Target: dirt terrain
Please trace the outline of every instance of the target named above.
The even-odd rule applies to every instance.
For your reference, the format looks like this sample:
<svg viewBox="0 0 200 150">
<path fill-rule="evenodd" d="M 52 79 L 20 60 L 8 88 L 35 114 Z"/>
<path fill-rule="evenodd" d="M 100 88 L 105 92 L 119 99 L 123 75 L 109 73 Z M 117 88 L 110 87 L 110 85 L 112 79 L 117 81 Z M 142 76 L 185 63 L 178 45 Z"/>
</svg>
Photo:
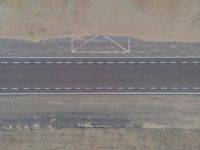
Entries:
<svg viewBox="0 0 200 150">
<path fill-rule="evenodd" d="M 162 40 L 185 41 L 200 41 L 200 0 L 122 0 L 48 0 L 0 0 L 0 37 L 28 39 L 33 40 L 47 39 L 51 38 L 75 36 L 79 37 L 80 36 L 99 34 L 128 35 L 149 40 Z"/>
<path fill-rule="evenodd" d="M 0 149 L 11 150 L 68 150 L 138 150 L 199 150 L 200 148 L 200 121 L 199 117 L 200 111 L 200 105 L 199 96 L 105 96 L 101 95 L 97 96 L 86 96 L 31 96 L 0 96 L 0 122 L 1 126 L 0 135 Z M 137 124 L 137 126 L 128 128 L 94 128 L 92 127 L 95 117 L 91 117 L 90 114 L 95 114 L 99 115 L 98 121 L 109 116 L 104 123 L 109 122 L 110 119 L 116 120 L 119 123 L 125 121 L 128 116 L 130 123 Z M 82 118 L 76 117 L 73 119 L 82 122 L 90 120 L 91 124 L 87 123 L 80 128 L 63 128 L 57 129 L 57 126 L 62 124 L 58 117 L 65 118 L 69 113 L 73 116 L 77 113 L 85 114 Z M 43 128 L 42 123 L 47 121 L 47 127 Z M 29 123 L 33 117 L 35 125 Z M 124 116 L 122 120 L 117 120 L 120 116 Z M 73 120 L 68 119 L 65 123 L 69 123 Z M 39 115 L 48 113 L 50 115 Z M 41 119 L 41 123 L 37 121 Z M 19 127 L 16 129 L 16 124 Z M 13 119 L 17 121 L 12 122 Z"/>
</svg>

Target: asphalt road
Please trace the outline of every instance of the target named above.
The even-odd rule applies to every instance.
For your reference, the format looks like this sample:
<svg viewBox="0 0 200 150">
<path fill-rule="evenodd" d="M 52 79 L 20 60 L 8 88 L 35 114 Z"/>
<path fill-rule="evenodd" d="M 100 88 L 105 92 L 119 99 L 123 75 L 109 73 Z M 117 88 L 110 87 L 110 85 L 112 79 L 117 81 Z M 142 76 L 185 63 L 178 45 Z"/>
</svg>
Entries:
<svg viewBox="0 0 200 150">
<path fill-rule="evenodd" d="M 0 94 L 200 94 L 200 58 L 0 58 Z"/>
</svg>

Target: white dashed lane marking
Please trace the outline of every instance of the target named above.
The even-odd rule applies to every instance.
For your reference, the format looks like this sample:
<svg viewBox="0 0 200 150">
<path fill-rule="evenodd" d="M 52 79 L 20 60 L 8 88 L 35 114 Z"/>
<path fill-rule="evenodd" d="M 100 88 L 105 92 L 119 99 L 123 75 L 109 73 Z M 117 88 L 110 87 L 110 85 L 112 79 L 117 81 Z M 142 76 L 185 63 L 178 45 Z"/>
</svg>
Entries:
<svg viewBox="0 0 200 150">
<path fill-rule="evenodd" d="M 53 64 L 53 62 L 44 62 L 47 64 Z"/>
<path fill-rule="evenodd" d="M 134 87 L 128 87 L 128 90 L 134 90 L 136 88 Z"/>
<path fill-rule="evenodd" d="M 200 62 L 198 61 L 192 61 L 193 64 L 198 64 Z"/>
<path fill-rule="evenodd" d="M 146 64 L 146 62 L 144 61 L 140 61 L 137 63 L 142 64 Z"/>
<path fill-rule="evenodd" d="M 14 64 L 73 64 L 71 63 L 78 64 L 123 64 L 121 65 L 126 64 L 174 64 L 178 63 L 183 64 L 200 64 L 200 61 L 195 60 L 193 61 L 189 61 L 185 60 L 178 62 L 173 60 L 169 61 L 157 61 L 152 60 L 148 61 L 84 61 L 86 62 L 82 61 L 73 61 L 75 62 L 71 61 L 22 61 L 24 62 L 18 61 L 10 61 L 12 62 L 6 61 L 1 61 L 0 63 L 3 64 L 11 64 L 9 63 Z"/>
<path fill-rule="evenodd" d="M 71 87 L 66 87 L 63 89 L 67 90 L 71 90 L 73 88 Z"/>
<path fill-rule="evenodd" d="M 188 90 L 190 88 L 186 87 L 181 87 L 182 90 Z"/>
<path fill-rule="evenodd" d="M 200 90 L 200 87 L 193 87 L 194 90 Z"/>
<path fill-rule="evenodd" d="M 137 89 L 141 90 L 145 90 L 147 88 L 145 87 L 140 87 Z"/>
<path fill-rule="evenodd" d="M 11 88 L 11 90 L 19 90 L 19 88 Z"/>
<path fill-rule="evenodd" d="M 73 90 L 78 90 L 80 91 L 81 89 L 86 90 L 104 90 L 108 91 L 117 90 L 121 91 L 122 90 L 130 90 L 128 91 L 132 90 L 133 92 L 136 91 L 143 91 L 141 90 L 153 91 L 153 92 L 161 90 L 161 91 L 165 90 L 165 91 L 169 89 L 172 90 L 185 90 L 183 91 L 192 90 L 196 90 L 194 91 L 200 90 L 200 87 L 111 87 L 113 86 L 108 87 L 104 87 L 98 86 L 100 87 L 93 87 L 95 88 L 88 86 L 86 87 L 35 87 L 33 88 L 29 87 L 25 87 L 21 88 L 15 87 L 10 88 L 6 87 L 1 87 L 0 90 L 4 91 L 13 90 L 22 90 L 27 91 L 34 90 L 38 91 L 47 90 L 54 90 L 58 91 L 65 90 L 70 90 L 75 89 Z"/>
<path fill-rule="evenodd" d="M 156 90 L 158 88 L 156 87 L 150 87 L 151 90 Z"/>
<path fill-rule="evenodd" d="M 8 62 L 4 61 L 2 62 L 0 63 L 2 64 L 8 64 Z"/>
<path fill-rule="evenodd" d="M 135 62 L 131 61 L 129 61 L 128 64 L 135 64 Z"/>
<path fill-rule="evenodd" d="M 25 64 L 31 64 L 31 62 L 22 62 Z"/>
<path fill-rule="evenodd" d="M 160 64 L 166 64 L 168 62 L 164 61 L 161 61 Z"/>
<path fill-rule="evenodd" d="M 38 62 L 34 62 L 34 64 L 41 64 L 41 62 L 37 61 Z"/>
<path fill-rule="evenodd" d="M 118 62 L 118 64 L 125 64 L 127 62 Z"/>
<path fill-rule="evenodd" d="M 112 87 L 106 87 L 107 90 L 112 90 L 114 88 Z"/>
<path fill-rule="evenodd" d="M 108 64 L 114 64 L 114 62 L 105 62 Z"/>
<path fill-rule="evenodd" d="M 65 62 L 55 62 L 58 64 L 63 64 Z"/>
<path fill-rule="evenodd" d="M 189 62 L 187 61 L 183 61 L 180 63 L 186 64 Z"/>
<path fill-rule="evenodd" d="M 15 61 L 11 63 L 15 64 L 19 64 L 21 63 L 17 61 Z"/>
<path fill-rule="evenodd" d="M 87 64 L 94 64 L 94 62 L 90 61 L 91 62 L 87 62 Z"/>
<path fill-rule="evenodd" d="M 99 64 L 104 64 L 104 62 L 96 62 Z"/>
<path fill-rule="evenodd" d="M 100 87 L 96 87 L 97 90 L 102 90 L 104 88 Z"/>
<path fill-rule="evenodd" d="M 65 62 L 65 64 L 72 64 L 72 62 Z"/>
<path fill-rule="evenodd" d="M 178 62 L 174 61 L 170 61 L 171 64 L 176 64 Z"/>
<path fill-rule="evenodd" d="M 172 90 L 178 90 L 180 88 L 176 87 L 171 87 Z"/>
</svg>

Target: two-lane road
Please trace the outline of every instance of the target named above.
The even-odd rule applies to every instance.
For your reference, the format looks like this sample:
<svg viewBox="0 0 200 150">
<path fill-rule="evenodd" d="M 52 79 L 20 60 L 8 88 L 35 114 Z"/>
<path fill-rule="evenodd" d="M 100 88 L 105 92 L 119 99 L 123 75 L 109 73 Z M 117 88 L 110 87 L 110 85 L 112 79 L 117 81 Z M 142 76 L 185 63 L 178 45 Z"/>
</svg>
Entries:
<svg viewBox="0 0 200 150">
<path fill-rule="evenodd" d="M 200 58 L 0 58 L 0 94 L 200 94 Z"/>
</svg>

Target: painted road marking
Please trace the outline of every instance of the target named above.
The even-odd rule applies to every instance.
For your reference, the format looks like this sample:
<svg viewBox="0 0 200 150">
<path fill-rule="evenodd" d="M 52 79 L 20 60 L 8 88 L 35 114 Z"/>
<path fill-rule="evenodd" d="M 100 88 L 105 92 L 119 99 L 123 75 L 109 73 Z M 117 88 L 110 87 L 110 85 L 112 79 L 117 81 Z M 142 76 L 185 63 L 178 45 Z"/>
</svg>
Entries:
<svg viewBox="0 0 200 150">
<path fill-rule="evenodd" d="M 192 61 L 193 64 L 198 64 L 200 62 L 198 61 Z"/>
<path fill-rule="evenodd" d="M 54 63 L 49 61 L 47 62 L 45 63 L 47 64 L 52 64 Z"/>
<path fill-rule="evenodd" d="M 58 64 L 63 64 L 65 62 L 55 62 Z"/>
<path fill-rule="evenodd" d="M 31 62 L 27 62 L 29 61 L 25 62 L 22 63 L 26 64 L 31 64 Z"/>
<path fill-rule="evenodd" d="M 171 87 L 172 90 L 178 90 L 180 88 L 176 87 Z"/>
<path fill-rule="evenodd" d="M 11 63 L 15 64 L 19 64 L 21 63 L 17 61 L 15 61 Z"/>
<path fill-rule="evenodd" d="M 200 90 L 200 87 L 193 87 L 194 90 Z"/>
<path fill-rule="evenodd" d="M 97 62 L 98 64 L 102 64 L 106 63 L 102 61 L 101 62 Z"/>
<path fill-rule="evenodd" d="M 102 90 L 104 88 L 100 87 L 96 87 L 97 90 Z"/>
<path fill-rule="evenodd" d="M 65 62 L 65 64 L 72 64 L 72 62 L 67 62 L 69 61 Z"/>
<path fill-rule="evenodd" d="M 135 64 L 135 62 L 134 61 L 130 61 L 127 63 L 131 64 Z"/>
<path fill-rule="evenodd" d="M 140 87 L 137 89 L 141 90 L 145 90 L 147 88 L 145 87 Z"/>
<path fill-rule="evenodd" d="M 37 61 L 38 62 L 33 62 L 36 64 L 41 64 L 41 62 Z"/>
<path fill-rule="evenodd" d="M 188 90 L 190 88 L 188 87 L 181 87 L 182 90 Z"/>
<path fill-rule="evenodd" d="M 171 64 L 176 64 L 178 62 L 174 61 L 170 61 Z"/>
<path fill-rule="evenodd" d="M 11 90 L 19 90 L 19 88 L 11 88 Z"/>
<path fill-rule="evenodd" d="M 156 64 L 158 62 L 154 61 L 151 61 L 148 63 L 152 64 Z"/>
<path fill-rule="evenodd" d="M 8 64 L 8 62 L 7 61 L 3 61 L 3 62 L 0 63 L 2 64 Z"/>
<path fill-rule="evenodd" d="M 112 87 L 106 87 L 107 90 L 112 90 L 114 88 Z"/>
<path fill-rule="evenodd" d="M 156 90 L 158 88 L 156 87 L 150 87 L 151 90 Z"/>
<path fill-rule="evenodd" d="M 89 64 L 94 64 L 94 62 L 90 61 L 91 62 L 86 62 Z"/>
<path fill-rule="evenodd" d="M 189 62 L 187 61 L 183 61 L 180 63 L 186 64 Z"/>
<path fill-rule="evenodd" d="M 24 87 L 23 90 L 29 90 L 32 89 L 28 87 Z"/>
<path fill-rule="evenodd" d="M 127 62 L 118 62 L 118 64 L 125 64 Z"/>
<path fill-rule="evenodd" d="M 71 90 L 73 88 L 71 87 L 66 87 L 63 89 L 67 90 Z"/>
<path fill-rule="evenodd" d="M 80 94 L 87 94 L 85 93 L 92 94 L 104 94 L 102 93 L 108 94 L 112 94 L 110 93 L 117 94 L 140 94 L 148 94 L 146 93 L 155 94 L 153 93 L 162 94 L 166 93 L 176 94 L 180 93 L 181 94 L 187 93 L 188 94 L 192 93 L 197 94 L 197 91 L 199 95 L 200 93 L 200 92 L 198 92 L 200 89 L 200 87 L 186 87 L 188 86 L 182 87 L 152 87 L 111 87 L 113 86 L 107 87 L 101 87 L 101 86 L 93 88 L 88 86 L 89 87 L 63 87 L 65 88 L 59 87 L 34 87 L 36 88 L 24 87 L 21 88 L 17 87 L 11 87 L 13 88 L 4 87 L 0 88 L 1 92 L 0 91 L 0 95 L 3 94 L 19 94 L 21 93 L 15 92 L 9 92 L 8 93 L 9 89 L 13 91 L 18 91 L 21 89 L 25 91 L 31 91 L 31 92 L 25 92 L 21 94 L 37 94 L 35 93 L 37 92 L 33 92 L 31 89 L 39 91 L 42 91 L 36 93 L 39 94 Z M 47 91 L 52 89 L 56 91 L 60 91 L 58 93 L 52 91 L 48 93 L 42 92 L 43 89 Z M 168 92 L 165 90 L 169 89 L 170 89 L 174 91 L 178 90 L 182 90 L 183 91 L 175 92 Z M 94 89 L 98 90 L 93 92 L 87 93 L 89 92 L 83 92 L 79 90 L 85 90 L 90 91 L 94 90 Z M 63 89 L 68 91 L 74 89 L 75 91 L 67 93 L 68 92 L 61 92 Z M 118 91 L 118 93 L 114 90 L 117 89 Z M 186 92 L 189 90 L 194 90 L 192 91 Z M 125 90 L 128 90 L 124 92 L 121 92 Z M 162 92 L 164 89 L 165 91 L 166 92 Z M 146 92 L 146 89 L 150 89 L 148 90 Z M 100 91 L 103 90 L 103 92 Z M 158 90 L 160 89 L 161 91 Z M 5 91 L 7 92 L 2 92 Z"/>
<path fill-rule="evenodd" d="M 134 90 L 136 88 L 134 87 L 128 87 L 129 90 Z"/>
<path fill-rule="evenodd" d="M 166 64 L 168 62 L 164 61 L 161 61 L 160 64 Z"/>
<path fill-rule="evenodd" d="M 165 87 L 161 87 L 161 90 L 167 90 L 169 88 Z"/>
<path fill-rule="evenodd" d="M 105 63 L 109 64 L 114 64 L 114 62 L 109 62 L 111 61 Z"/>
<path fill-rule="evenodd" d="M 117 87 L 118 90 L 124 90 L 126 88 L 122 87 Z"/>
<path fill-rule="evenodd" d="M 141 64 L 145 64 L 147 62 L 143 61 L 140 61 L 137 63 Z"/>
<path fill-rule="evenodd" d="M 136 64 L 134 63 L 143 64 L 149 63 L 152 64 L 167 64 L 167 63 L 171 64 L 175 64 L 178 62 L 176 61 L 148 61 L 126 61 L 128 62 L 124 61 L 96 61 L 98 62 L 92 61 L 85 61 L 87 62 L 81 61 L 54 61 L 56 62 L 50 61 L 43 61 L 45 62 L 37 61 L 32 61 L 34 62 L 28 61 L 22 61 L 24 62 L 16 61 L 11 61 L 13 62 L 5 61 L 1 61 L 0 63 L 3 64 L 10 64 L 8 63 L 17 64 L 22 64 L 20 63 L 28 64 L 32 64 L 30 63 L 36 64 L 40 64 L 44 63 L 49 64 L 55 64 L 53 63 L 60 64 L 70 64 L 74 63 L 79 64 L 95 64 L 93 63 L 102 64 L 116 64 L 114 63 L 123 64 Z M 200 62 L 200 61 L 190 61 L 192 62 L 187 61 L 183 60 L 185 61 L 180 61 L 180 63 L 185 64 L 190 64 L 188 63 L 195 64 L 199 64 Z"/>
<path fill-rule="evenodd" d="M 89 87 L 84 87 L 85 90 L 91 90 L 93 88 Z"/>
</svg>

